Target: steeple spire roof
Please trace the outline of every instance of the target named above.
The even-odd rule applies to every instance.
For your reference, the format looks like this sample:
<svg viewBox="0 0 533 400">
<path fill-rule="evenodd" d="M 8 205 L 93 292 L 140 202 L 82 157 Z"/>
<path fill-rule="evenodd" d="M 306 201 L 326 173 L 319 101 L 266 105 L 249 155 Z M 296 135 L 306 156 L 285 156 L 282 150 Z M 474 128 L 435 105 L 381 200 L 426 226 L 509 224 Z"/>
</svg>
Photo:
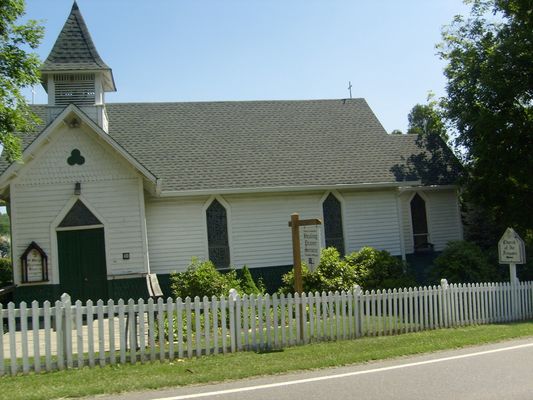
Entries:
<svg viewBox="0 0 533 400">
<path fill-rule="evenodd" d="M 41 67 L 41 72 L 44 74 L 72 71 L 80 72 L 83 71 L 103 71 L 105 77 L 107 89 L 114 91 L 116 90 L 113 79 L 111 68 L 102 60 L 95 47 L 89 32 L 76 1 L 74 1 L 70 14 L 65 23 L 49 55 Z"/>
</svg>

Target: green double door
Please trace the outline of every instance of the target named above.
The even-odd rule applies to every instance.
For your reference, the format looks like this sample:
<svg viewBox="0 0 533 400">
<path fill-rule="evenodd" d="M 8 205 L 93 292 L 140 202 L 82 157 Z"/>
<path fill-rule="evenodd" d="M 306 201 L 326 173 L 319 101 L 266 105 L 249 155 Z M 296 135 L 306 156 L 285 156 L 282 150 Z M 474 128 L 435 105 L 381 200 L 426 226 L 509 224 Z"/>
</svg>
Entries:
<svg viewBox="0 0 533 400">
<path fill-rule="evenodd" d="M 61 293 L 68 293 L 71 297 L 73 301 L 80 300 L 85 301 L 90 299 L 96 302 L 99 298 L 107 302 L 107 277 L 104 234 L 104 228 L 98 228 L 94 229 L 70 230 L 57 231 L 59 258 L 59 268 Z"/>
</svg>

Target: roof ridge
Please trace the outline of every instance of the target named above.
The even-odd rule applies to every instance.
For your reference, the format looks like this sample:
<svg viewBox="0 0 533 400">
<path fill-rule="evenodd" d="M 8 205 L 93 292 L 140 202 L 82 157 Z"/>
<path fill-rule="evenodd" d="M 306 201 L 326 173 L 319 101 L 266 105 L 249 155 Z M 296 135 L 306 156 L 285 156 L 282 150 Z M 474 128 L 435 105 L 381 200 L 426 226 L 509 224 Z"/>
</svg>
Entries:
<svg viewBox="0 0 533 400">
<path fill-rule="evenodd" d="M 342 98 L 333 98 L 331 99 L 282 99 L 248 100 L 208 100 L 186 101 L 138 101 L 126 102 L 128 101 L 120 102 L 106 102 L 106 105 L 132 105 L 139 104 L 137 105 L 156 104 L 180 104 L 223 103 L 286 103 L 292 102 L 293 103 L 316 102 L 333 102 L 338 101 L 345 102 L 366 101 L 365 98 L 354 98 L 350 99 Z"/>
</svg>

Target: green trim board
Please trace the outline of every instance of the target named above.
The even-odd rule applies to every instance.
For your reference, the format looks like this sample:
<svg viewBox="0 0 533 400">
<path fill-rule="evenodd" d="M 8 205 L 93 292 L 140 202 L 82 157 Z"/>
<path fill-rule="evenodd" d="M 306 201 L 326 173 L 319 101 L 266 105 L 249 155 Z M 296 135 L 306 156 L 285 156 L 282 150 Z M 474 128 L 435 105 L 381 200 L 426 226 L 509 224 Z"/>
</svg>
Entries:
<svg viewBox="0 0 533 400">
<path fill-rule="evenodd" d="M 117 301 L 121 298 L 125 300 L 130 298 L 137 299 L 139 298 L 148 299 L 148 293 L 146 285 L 146 281 L 144 277 L 135 278 L 107 280 L 107 291 L 110 298 Z M 16 288 L 14 295 L 14 300 L 17 305 L 22 301 L 30 302 L 36 299 L 41 304 L 46 300 L 54 301 L 59 299 L 62 293 L 59 285 L 32 285 L 30 286 L 20 286 Z M 250 268 L 250 272 L 255 282 L 260 278 L 262 278 L 268 293 L 275 293 L 281 285 L 281 279 L 284 274 L 292 269 L 292 265 L 285 265 L 283 266 L 278 266 L 258 268 Z M 418 284 L 426 284 L 433 261 L 439 254 L 438 252 L 425 254 L 411 254 L 407 255 L 407 260 L 415 274 Z M 170 286 L 170 274 L 157 274 L 158 279 L 165 298 L 172 297 Z"/>
<path fill-rule="evenodd" d="M 134 278 L 110 280 L 106 280 L 106 290 L 109 296 L 104 301 L 111 299 L 117 301 L 122 298 L 126 301 L 130 298 L 137 299 L 141 298 L 148 299 L 148 293 L 146 285 L 146 281 L 143 276 L 142 278 Z M 41 306 L 47 300 L 53 303 L 60 298 L 63 293 L 61 286 L 52 284 L 46 284 L 44 285 L 35 285 L 19 286 L 14 290 L 13 300 L 17 306 L 23 301 L 29 304 L 34 300 L 38 301 Z"/>
<path fill-rule="evenodd" d="M 107 280 L 108 293 L 111 298 L 116 301 L 122 299 L 126 301 L 130 299 L 130 298 L 136 300 L 140 298 L 147 299 L 149 298 L 146 280 L 143 276 L 138 278 L 119 279 Z"/>
<path fill-rule="evenodd" d="M 18 286 L 15 290 L 13 296 L 13 301 L 17 308 L 22 301 L 28 304 L 34 301 L 38 301 L 39 305 L 42 306 L 45 301 L 49 301 L 53 303 L 57 300 L 59 300 L 62 293 L 59 285 L 49 284 L 43 284 L 41 285 L 36 285 Z"/>
</svg>

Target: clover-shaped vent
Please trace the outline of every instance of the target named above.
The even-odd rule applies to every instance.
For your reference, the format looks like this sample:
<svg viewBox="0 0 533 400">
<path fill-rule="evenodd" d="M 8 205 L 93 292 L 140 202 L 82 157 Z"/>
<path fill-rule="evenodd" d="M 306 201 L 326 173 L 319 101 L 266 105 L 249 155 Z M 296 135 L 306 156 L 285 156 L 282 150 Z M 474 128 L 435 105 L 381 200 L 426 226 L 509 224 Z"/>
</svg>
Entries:
<svg viewBox="0 0 533 400">
<path fill-rule="evenodd" d="M 78 149 L 73 149 L 70 156 L 67 160 L 68 164 L 72 166 L 75 165 L 83 165 L 85 162 L 85 158 L 83 157 Z"/>
</svg>

